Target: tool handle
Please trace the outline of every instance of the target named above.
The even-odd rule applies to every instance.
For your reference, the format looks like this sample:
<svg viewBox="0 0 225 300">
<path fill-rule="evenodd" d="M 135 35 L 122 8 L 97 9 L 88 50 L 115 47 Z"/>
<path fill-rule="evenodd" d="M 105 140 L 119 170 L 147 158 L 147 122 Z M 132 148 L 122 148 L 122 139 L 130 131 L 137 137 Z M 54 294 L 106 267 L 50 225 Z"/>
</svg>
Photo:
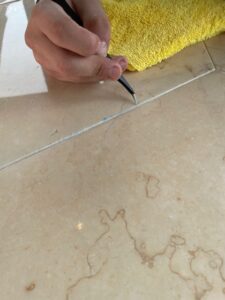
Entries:
<svg viewBox="0 0 225 300">
<path fill-rule="evenodd" d="M 61 6 L 63 9 L 67 14 L 68 15 L 75 21 L 78 25 L 83 26 L 83 23 L 81 19 L 77 13 L 76 15 L 76 13 L 65 0 L 51 0 Z"/>
</svg>

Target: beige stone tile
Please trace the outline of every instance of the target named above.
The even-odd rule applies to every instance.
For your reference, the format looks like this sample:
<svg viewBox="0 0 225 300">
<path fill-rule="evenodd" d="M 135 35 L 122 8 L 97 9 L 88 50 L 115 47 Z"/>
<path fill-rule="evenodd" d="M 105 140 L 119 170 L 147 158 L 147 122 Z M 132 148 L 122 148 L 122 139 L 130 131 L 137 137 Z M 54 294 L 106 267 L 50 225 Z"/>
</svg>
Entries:
<svg viewBox="0 0 225 300">
<path fill-rule="evenodd" d="M 113 116 L 133 107 L 131 99 L 118 83 L 109 82 L 102 85 L 97 84 L 80 86 L 71 84 L 60 83 L 53 80 L 46 79 L 41 69 L 35 62 L 32 56 L 32 52 L 26 47 L 23 38 L 31 3 L 27 1 L 0 6 L 0 20 L 1 24 L 0 41 L 1 56 L 0 73 L 0 134 L 1 138 L 0 149 L 0 168 L 9 163 L 50 144 L 71 136 L 76 135 L 90 127 L 95 126 L 109 119 Z M 157 66 L 143 73 L 125 74 L 135 88 L 140 101 L 150 101 L 167 92 L 213 70 L 213 65 L 203 43 L 184 50 L 179 54 Z"/>
<path fill-rule="evenodd" d="M 97 299 L 124 300 L 149 299 L 172 300 L 193 300 L 197 299 L 220 300 L 225 299 L 225 228 L 225 141 L 224 137 L 225 125 L 225 76 L 220 72 L 215 72 L 138 109 L 99 127 L 65 143 L 54 147 L 1 171 L 0 177 L 0 269 L 2 274 L 0 284 L 1 300 L 27 299 L 38 300 L 52 299 L 57 300 Z"/>
</svg>

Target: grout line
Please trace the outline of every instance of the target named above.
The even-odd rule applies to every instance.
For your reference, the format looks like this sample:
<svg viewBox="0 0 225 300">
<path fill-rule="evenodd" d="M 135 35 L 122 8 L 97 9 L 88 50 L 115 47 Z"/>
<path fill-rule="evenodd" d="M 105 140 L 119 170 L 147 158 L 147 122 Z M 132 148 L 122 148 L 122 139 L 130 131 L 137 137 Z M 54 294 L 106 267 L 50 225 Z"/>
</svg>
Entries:
<svg viewBox="0 0 225 300">
<path fill-rule="evenodd" d="M 203 42 L 203 44 L 206 50 L 209 57 L 210 58 L 213 65 L 215 69 L 216 72 L 216 65 L 212 57 L 211 53 L 210 53 L 208 48 L 205 42 Z"/>
<path fill-rule="evenodd" d="M 16 159 L 8 163 L 4 164 L 0 167 L 0 171 L 1 171 L 11 166 L 31 157 L 55 146 L 63 143 L 75 137 L 77 137 L 84 133 L 108 122 L 134 110 L 163 96 L 169 94 L 169 93 L 178 89 L 190 83 L 211 73 L 215 71 L 216 70 L 214 64 L 213 65 L 213 69 L 209 70 L 208 71 L 190 79 L 178 85 L 159 94 L 153 97 L 147 99 L 143 101 L 136 105 L 134 105 L 118 113 L 105 117 L 100 121 L 87 127 L 75 132 L 56 141 L 31 152 Z"/>
</svg>

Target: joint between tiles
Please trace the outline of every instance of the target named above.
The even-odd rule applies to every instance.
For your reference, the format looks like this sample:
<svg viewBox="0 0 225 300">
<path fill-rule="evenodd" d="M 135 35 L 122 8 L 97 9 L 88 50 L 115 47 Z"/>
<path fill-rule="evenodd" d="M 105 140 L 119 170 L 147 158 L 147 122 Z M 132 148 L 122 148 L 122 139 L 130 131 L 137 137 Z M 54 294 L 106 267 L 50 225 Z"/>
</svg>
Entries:
<svg viewBox="0 0 225 300">
<path fill-rule="evenodd" d="M 208 50 L 205 45 L 206 51 L 207 51 L 212 63 L 213 67 L 213 69 L 208 70 L 208 71 L 188 80 L 184 82 L 153 97 L 149 98 L 134 106 L 132 106 L 118 113 L 116 113 L 110 116 L 105 117 L 100 121 L 87 127 L 75 132 L 56 141 L 52 143 L 46 145 L 29 153 L 22 156 L 12 161 L 7 163 L 0 166 L 0 171 L 10 167 L 15 164 L 22 162 L 22 161 L 27 159 L 44 151 L 52 148 L 63 143 L 81 135 L 82 134 L 90 130 L 97 128 L 97 127 L 105 124 L 112 120 L 124 115 L 146 104 L 151 102 L 180 88 L 187 85 L 192 82 L 198 79 L 206 76 L 210 74 L 211 73 L 215 72 L 216 69 L 212 59 L 210 55 L 209 54 Z"/>
</svg>

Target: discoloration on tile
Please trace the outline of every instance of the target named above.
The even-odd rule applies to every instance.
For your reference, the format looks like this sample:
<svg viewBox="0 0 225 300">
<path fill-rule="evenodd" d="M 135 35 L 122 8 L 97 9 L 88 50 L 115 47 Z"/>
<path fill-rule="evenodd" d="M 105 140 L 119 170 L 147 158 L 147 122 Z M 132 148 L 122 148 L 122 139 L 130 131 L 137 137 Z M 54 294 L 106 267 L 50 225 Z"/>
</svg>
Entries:
<svg viewBox="0 0 225 300">
<path fill-rule="evenodd" d="M 199 300 L 204 299 L 205 295 L 212 293 L 220 284 L 222 293 L 224 290 L 225 278 L 223 272 L 223 266 L 224 260 L 218 253 L 213 250 L 205 250 L 199 247 L 194 250 L 190 250 L 184 237 L 177 235 L 172 235 L 165 247 L 161 250 L 154 254 L 150 254 L 146 246 L 145 242 L 139 243 L 137 238 L 130 232 L 125 210 L 121 209 L 116 213 L 114 217 L 111 217 L 108 211 L 102 209 L 99 213 L 101 224 L 106 228 L 89 249 L 87 257 L 87 262 L 90 274 L 80 278 L 72 285 L 67 290 L 66 300 L 76 299 L 72 297 L 72 294 L 77 295 L 76 290 L 81 283 L 86 284 L 84 281 L 92 279 L 101 274 L 104 278 L 104 269 L 107 263 L 110 263 L 111 258 L 110 255 L 115 250 L 109 248 L 108 252 L 103 261 L 102 260 L 93 274 L 93 266 L 91 265 L 96 263 L 94 259 L 91 264 L 90 259 L 92 251 L 96 251 L 96 258 L 99 250 L 102 255 L 102 245 L 106 244 L 110 247 L 115 247 L 116 239 L 120 239 L 119 235 L 123 235 L 123 240 L 132 247 L 134 251 L 141 260 L 141 264 L 149 268 L 149 272 L 153 272 L 154 268 L 157 268 L 158 264 L 166 264 L 164 268 L 169 268 L 169 271 L 183 281 L 192 294 L 194 299 Z M 113 228 L 119 226 L 120 230 L 116 232 Z M 113 242 L 109 243 L 108 242 L 109 235 Z M 182 264 L 180 265 L 180 259 L 182 259 Z M 215 273 L 211 274 L 210 269 Z M 208 264 L 209 269 L 205 268 Z M 123 259 L 118 257 L 117 260 Z"/>
<path fill-rule="evenodd" d="M 50 135 L 50 136 L 54 136 L 54 135 L 58 134 L 58 130 L 56 128 Z"/>
<path fill-rule="evenodd" d="M 145 184 L 145 193 L 147 198 L 151 199 L 155 199 L 159 194 L 161 189 L 160 186 L 160 180 L 156 177 L 153 175 L 146 174 L 142 172 L 138 172 L 136 175 L 137 180 L 139 181 L 143 181 Z"/>
<path fill-rule="evenodd" d="M 69 300 L 70 299 L 70 295 L 71 291 L 73 291 L 82 281 L 89 280 L 93 278 L 94 278 L 100 274 L 104 266 L 107 262 L 106 260 L 105 262 L 103 262 L 102 268 L 101 268 L 94 274 L 87 276 L 82 277 L 78 279 L 75 283 L 68 287 L 66 296 L 66 300 Z"/>
<path fill-rule="evenodd" d="M 26 286 L 25 290 L 28 292 L 30 292 L 34 290 L 36 286 L 37 285 L 33 282 L 31 283 L 27 286 Z"/>
<path fill-rule="evenodd" d="M 160 183 L 159 179 L 153 176 L 150 175 L 146 177 L 146 189 L 145 187 L 146 192 L 146 196 L 151 199 L 155 199 L 160 192 Z"/>
<path fill-rule="evenodd" d="M 191 73 L 193 73 L 193 70 L 192 66 L 186 65 L 185 64 L 185 68 Z"/>
</svg>

